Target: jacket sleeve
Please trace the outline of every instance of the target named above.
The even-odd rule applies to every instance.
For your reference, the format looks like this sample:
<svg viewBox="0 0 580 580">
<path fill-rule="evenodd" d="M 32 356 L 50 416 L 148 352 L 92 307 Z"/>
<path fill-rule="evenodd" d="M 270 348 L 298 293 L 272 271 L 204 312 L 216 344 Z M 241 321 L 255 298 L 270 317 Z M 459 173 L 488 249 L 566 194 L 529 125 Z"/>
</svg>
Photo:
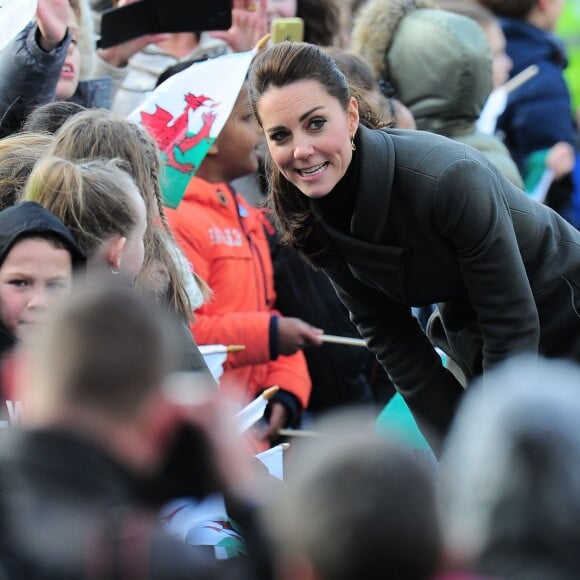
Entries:
<svg viewBox="0 0 580 580">
<path fill-rule="evenodd" d="M 514 187 L 489 164 L 472 159 L 463 159 L 449 165 L 439 178 L 434 197 L 434 209 L 437 225 L 444 237 L 450 240 L 456 253 L 466 289 L 480 329 L 483 341 L 483 369 L 487 368 L 515 354 L 523 352 L 538 353 L 540 331 L 539 316 L 528 277 L 518 245 L 509 207 L 508 199 L 503 190 Z M 517 190 L 513 195 L 526 195 Z"/>
<path fill-rule="evenodd" d="M 369 347 L 373 351 L 406 402 L 434 451 L 439 451 L 442 438 L 446 435 L 455 412 L 456 406 L 463 389 L 451 373 L 443 367 L 441 360 L 409 308 L 393 301 L 383 293 L 368 286 L 355 278 L 346 264 L 337 262 L 325 268 L 340 298 L 351 314 L 351 318 Z"/>
<path fill-rule="evenodd" d="M 294 354 L 289 356 L 281 356 L 268 364 L 268 372 L 265 384 L 270 385 L 277 385 L 281 387 L 280 393 L 276 394 L 273 399 L 281 402 L 288 408 L 290 416 L 289 420 L 289 424 L 293 424 L 295 419 L 308 404 L 311 391 L 311 382 L 305 358 L 302 351 L 299 351 Z M 286 396 L 287 393 L 291 397 Z"/>
<path fill-rule="evenodd" d="M 270 359 L 269 339 L 271 312 L 265 311 L 249 311 L 216 313 L 211 300 L 195 311 L 195 319 L 190 326 L 197 345 L 214 344 L 244 344 L 245 349 L 235 353 L 229 353 L 224 368 L 235 368 L 241 366 L 268 363 Z M 212 291 L 223 293 L 223 288 L 212 287 L 212 247 L 198 236 L 188 235 L 189 225 L 181 220 L 189 219 L 174 211 L 171 215 L 171 226 L 175 236 L 185 256 L 198 275 L 209 284 Z M 245 280 L 238 280 L 237 284 L 244 284 Z M 225 288 L 226 292 L 232 292 L 231 288 Z"/>
<path fill-rule="evenodd" d="M 220 315 L 204 314 L 206 309 L 203 307 L 195 312 L 195 320 L 191 325 L 191 330 L 198 345 L 209 344 L 244 345 L 245 349 L 235 353 L 230 353 L 224 366 L 225 369 L 242 366 L 266 363 L 270 361 L 269 338 L 269 331 L 271 314 L 266 312 L 234 312 Z"/>
<path fill-rule="evenodd" d="M 57 85 L 71 39 L 68 34 L 63 42 L 56 48 L 48 52 L 44 51 L 37 42 L 37 26 L 35 22 L 30 22 L 0 53 L 0 117 L 2 118 L 3 134 L 8 134 L 5 126 L 15 126 L 17 130 L 28 112 L 37 105 L 54 100 Z"/>
</svg>

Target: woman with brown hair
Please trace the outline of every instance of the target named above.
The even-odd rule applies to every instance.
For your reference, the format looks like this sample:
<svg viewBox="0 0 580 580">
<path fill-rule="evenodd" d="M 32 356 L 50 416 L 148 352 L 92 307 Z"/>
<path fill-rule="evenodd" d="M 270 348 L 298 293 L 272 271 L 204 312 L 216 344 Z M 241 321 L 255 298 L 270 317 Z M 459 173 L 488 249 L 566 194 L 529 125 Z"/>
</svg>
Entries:
<svg viewBox="0 0 580 580">
<path fill-rule="evenodd" d="M 317 47 L 306 43 L 280 43 L 256 56 L 249 73 L 250 99 L 268 145 L 269 198 L 283 239 L 300 250 L 311 263 L 325 271 L 370 349 L 376 354 L 437 453 L 448 430 L 464 388 L 447 368 L 412 314 L 411 307 L 437 303 L 449 347 L 469 381 L 517 353 L 525 352 L 580 360 L 580 233 L 551 209 L 532 200 L 509 182 L 478 150 L 431 132 L 375 128 L 350 92 L 349 84 L 332 59 Z"/>
</svg>

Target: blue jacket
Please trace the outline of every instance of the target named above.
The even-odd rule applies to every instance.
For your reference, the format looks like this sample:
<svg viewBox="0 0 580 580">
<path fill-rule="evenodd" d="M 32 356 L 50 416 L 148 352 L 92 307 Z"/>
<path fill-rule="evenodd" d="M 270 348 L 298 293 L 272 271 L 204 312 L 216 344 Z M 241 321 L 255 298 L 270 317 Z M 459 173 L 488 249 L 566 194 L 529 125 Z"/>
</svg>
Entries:
<svg viewBox="0 0 580 580">
<path fill-rule="evenodd" d="M 575 145 L 576 131 L 572 117 L 570 95 L 562 73 L 567 64 L 563 46 L 556 36 L 520 20 L 512 19 L 500 19 L 507 43 L 506 51 L 513 62 L 512 77 L 532 64 L 539 65 L 539 73 L 515 90 L 509 97 L 505 113 L 498 119 L 498 127 L 505 135 L 505 141 L 518 167 L 522 172 L 527 155 L 533 152 L 549 148 L 561 140 Z"/>
<path fill-rule="evenodd" d="M 39 45 L 36 38 L 37 27 L 35 22 L 31 22 L 0 53 L 0 137 L 16 132 L 30 111 L 40 105 L 55 100 L 56 89 L 71 39 L 68 35 L 61 45 L 48 52 L 44 51 Z M 80 82 L 76 92 L 70 100 L 87 107 L 111 108 L 111 78 L 101 78 Z"/>
</svg>

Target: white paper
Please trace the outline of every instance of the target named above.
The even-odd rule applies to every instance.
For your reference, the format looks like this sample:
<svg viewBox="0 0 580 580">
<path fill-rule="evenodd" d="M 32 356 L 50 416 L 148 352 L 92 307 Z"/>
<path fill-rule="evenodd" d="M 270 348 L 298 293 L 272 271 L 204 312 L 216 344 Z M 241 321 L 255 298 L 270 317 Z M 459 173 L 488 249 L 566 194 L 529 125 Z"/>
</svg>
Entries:
<svg viewBox="0 0 580 580">
<path fill-rule="evenodd" d="M 546 168 L 544 171 L 540 180 L 534 189 L 527 193 L 530 197 L 539 203 L 544 203 L 549 189 L 552 183 L 554 178 L 554 174 L 553 170 Z"/>
<path fill-rule="evenodd" d="M 283 481 L 283 459 L 285 448 L 285 444 L 280 444 L 254 456 L 259 459 L 268 470 L 271 475 Z"/>
<path fill-rule="evenodd" d="M 216 345 L 200 345 L 198 347 L 211 373 L 218 384 L 222 374 L 223 374 L 223 365 L 227 358 L 227 351 L 225 345 L 214 344 Z"/>
<path fill-rule="evenodd" d="M 499 87 L 490 94 L 481 113 L 476 125 L 479 130 L 487 134 L 493 135 L 495 133 L 498 117 L 504 112 L 507 102 L 508 94 L 504 87 Z"/>
<path fill-rule="evenodd" d="M 260 395 L 235 415 L 235 419 L 239 433 L 243 433 L 260 420 L 263 416 L 269 401 Z"/>
<path fill-rule="evenodd" d="M 16 35 L 25 28 L 25 27 L 35 16 L 37 5 L 37 0 L 0 0 L 0 50 L 3 50 Z"/>
</svg>

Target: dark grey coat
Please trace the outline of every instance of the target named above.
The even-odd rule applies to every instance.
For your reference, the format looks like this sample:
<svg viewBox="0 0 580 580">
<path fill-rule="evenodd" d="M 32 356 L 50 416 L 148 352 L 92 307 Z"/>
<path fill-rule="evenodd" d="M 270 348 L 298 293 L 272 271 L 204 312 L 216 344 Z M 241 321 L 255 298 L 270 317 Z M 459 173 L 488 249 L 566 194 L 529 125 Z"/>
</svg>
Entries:
<svg viewBox="0 0 580 580">
<path fill-rule="evenodd" d="M 461 389 L 452 375 L 446 369 L 411 313 L 410 307 L 438 302 L 445 328 L 457 357 L 472 376 L 516 353 L 529 350 L 551 356 L 570 356 L 580 360 L 580 233 L 552 210 L 533 201 L 499 174 L 496 168 L 475 149 L 427 132 L 394 130 L 374 131 L 359 127 L 360 174 L 350 232 L 345 234 L 323 224 L 340 256 L 324 267 L 358 328 L 420 421 L 445 434 Z M 313 212 L 321 217 L 319 206 L 312 202 Z"/>
</svg>

